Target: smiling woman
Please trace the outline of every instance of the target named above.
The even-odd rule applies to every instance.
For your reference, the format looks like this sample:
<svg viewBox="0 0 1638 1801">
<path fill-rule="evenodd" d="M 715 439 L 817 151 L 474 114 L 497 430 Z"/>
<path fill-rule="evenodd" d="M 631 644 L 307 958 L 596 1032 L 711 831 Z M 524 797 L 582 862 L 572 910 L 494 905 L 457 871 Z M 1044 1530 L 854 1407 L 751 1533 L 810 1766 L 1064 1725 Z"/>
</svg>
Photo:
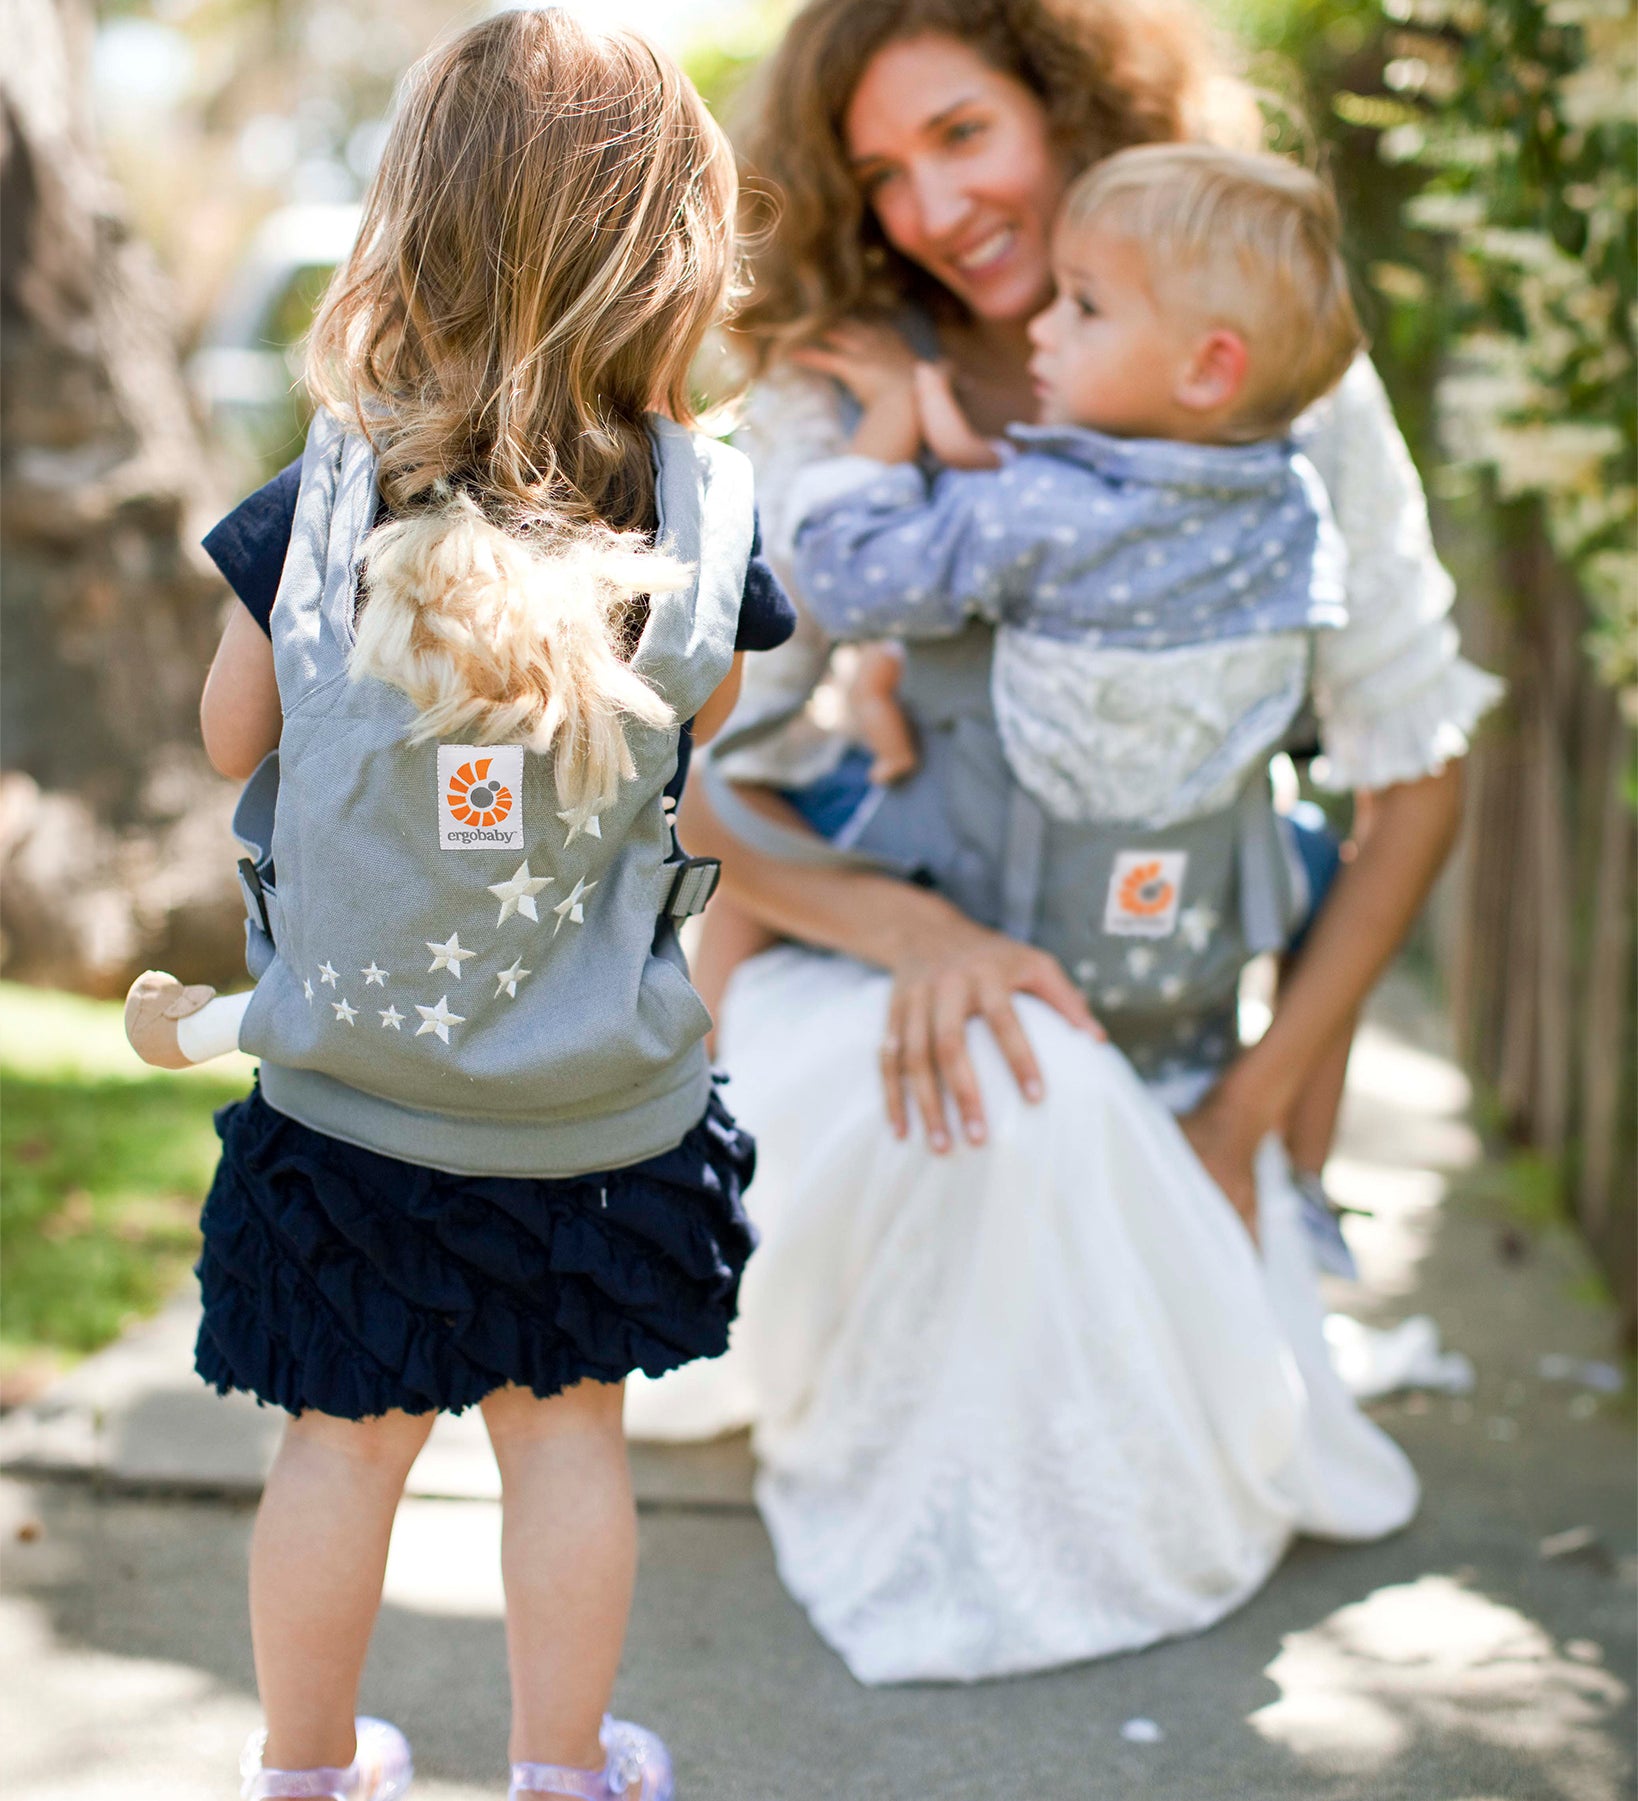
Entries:
<svg viewBox="0 0 1638 1801">
<path fill-rule="evenodd" d="M 1276 944 L 1302 914 L 1275 901 L 1260 924 L 1254 891 L 1290 867 L 1258 767 L 1222 856 L 1132 824 L 1192 721 L 1220 715 L 1223 684 L 1184 679 L 1169 652 L 1138 648 L 1157 704 L 1135 707 L 1130 671 L 1111 682 L 1106 719 L 1060 651 L 1038 669 L 1084 714 L 1127 734 L 1092 819 L 1035 813 L 991 698 L 1003 641 L 933 530 L 897 563 L 867 554 L 854 574 L 804 558 L 797 524 L 850 488 L 884 507 L 924 479 L 908 459 L 936 442 L 904 363 L 928 356 L 981 439 L 1035 419 L 1030 326 L 1052 298 L 1054 215 L 1075 178 L 1147 143 L 1242 138 L 1255 110 L 1194 15 L 1154 0 L 810 0 L 766 69 L 749 161 L 784 203 L 756 258 L 745 330 L 759 367 L 745 422 L 769 547 L 810 609 L 801 635 L 753 674 L 682 820 L 692 849 L 721 857 L 732 921 L 798 941 L 745 962 L 721 998 L 721 1051 L 758 1142 L 757 1251 L 746 1276 L 736 1362 L 634 1395 L 630 1424 L 667 1437 L 755 1424 L 760 1502 L 787 1585 L 862 1680 L 967 1679 L 1048 1667 L 1203 1628 L 1256 1591 L 1295 1531 L 1366 1540 L 1405 1523 L 1418 1490 L 1402 1454 L 1355 1406 L 1329 1363 L 1302 1201 L 1283 1143 L 1305 1074 L 1345 1051 L 1353 1013 L 1411 919 L 1451 839 L 1459 781 L 1447 767 L 1494 688 L 1458 659 L 1420 491 L 1370 365 L 1360 361 L 1299 427 L 1348 543 L 1347 619 L 1324 632 L 1252 619 L 1234 654 L 1290 666 L 1299 701 L 1312 644 L 1315 705 L 1337 786 L 1373 789 L 1374 827 L 1326 901 L 1265 1037 L 1237 1044 L 1232 983 L 1251 939 Z M 873 789 L 811 698 L 830 661 L 826 630 L 864 637 L 895 608 L 925 608 L 940 629 L 905 639 L 899 691 L 922 760 L 896 786 Z M 1076 507 L 1033 492 L 1023 456 L 993 477 L 1008 495 L 975 524 L 970 572 L 983 601 L 1050 600 L 1008 531 L 1036 503 L 1052 544 L 1075 538 Z M 1108 309 L 1122 273 L 1101 246 L 1069 296 Z M 1222 951 L 1225 980 L 1189 985 L 1163 958 Z M 1104 592 L 1121 628 L 1151 629 L 1123 580 Z M 1188 535 L 1173 512 L 1139 561 Z M 1113 439 L 1117 462 L 1178 447 Z M 1109 425 L 1137 434 L 1163 423 L 1136 412 Z"/>
</svg>

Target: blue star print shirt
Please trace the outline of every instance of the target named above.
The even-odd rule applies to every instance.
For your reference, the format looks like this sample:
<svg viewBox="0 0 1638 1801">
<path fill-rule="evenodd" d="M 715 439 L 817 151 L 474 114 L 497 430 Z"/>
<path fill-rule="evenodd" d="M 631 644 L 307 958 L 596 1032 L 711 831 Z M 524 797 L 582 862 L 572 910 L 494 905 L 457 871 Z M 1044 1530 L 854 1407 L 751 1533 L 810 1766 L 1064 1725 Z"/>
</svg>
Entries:
<svg viewBox="0 0 1638 1801">
<path fill-rule="evenodd" d="M 796 561 L 800 590 L 817 621 L 835 638 L 953 634 L 974 617 L 1023 626 L 1042 634 L 1115 648 L 1150 649 L 1343 624 L 1342 556 L 1325 493 L 1314 470 L 1288 440 L 1221 446 L 1116 438 L 1076 426 L 1013 426 L 1001 469 L 927 474 L 919 467 L 845 456 L 813 467 L 799 479 Z"/>
</svg>

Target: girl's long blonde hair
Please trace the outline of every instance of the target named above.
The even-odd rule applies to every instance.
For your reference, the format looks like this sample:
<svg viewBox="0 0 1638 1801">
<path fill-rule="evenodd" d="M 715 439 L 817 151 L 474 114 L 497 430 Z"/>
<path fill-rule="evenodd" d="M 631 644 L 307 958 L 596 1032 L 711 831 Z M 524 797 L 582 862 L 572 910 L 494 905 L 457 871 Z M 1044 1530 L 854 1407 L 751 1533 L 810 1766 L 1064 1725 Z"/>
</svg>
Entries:
<svg viewBox="0 0 1638 1801">
<path fill-rule="evenodd" d="M 670 707 L 624 664 L 647 596 L 686 584 L 687 572 L 650 544 L 656 521 L 652 446 L 644 415 L 655 409 L 689 425 L 688 367 L 727 301 L 734 265 L 735 167 L 726 139 L 672 60 L 633 34 L 589 32 L 562 8 L 501 13 L 435 49 L 409 73 L 353 252 L 327 291 L 308 346 L 307 379 L 314 400 L 367 434 L 378 452 L 380 490 L 393 517 L 370 538 L 353 670 L 404 688 L 420 709 L 414 736 L 514 742 L 552 753 L 560 799 L 578 822 L 606 807 L 632 766 L 625 723 L 673 724 Z"/>
<path fill-rule="evenodd" d="M 954 304 L 937 281 L 890 246 L 861 194 L 842 140 L 845 112 L 869 63 L 886 45 L 928 35 L 955 38 L 1038 95 L 1071 177 L 1116 150 L 1139 144 L 1203 137 L 1251 148 L 1260 135 L 1260 116 L 1251 90 L 1233 77 L 1215 34 L 1188 0 L 807 0 L 751 88 L 744 126 L 737 133 L 750 189 L 772 189 L 777 207 L 750 269 L 752 288 L 734 323 L 759 373 L 784 347 L 811 338 L 848 316 L 897 313 L 910 304 L 939 318 Z"/>
</svg>

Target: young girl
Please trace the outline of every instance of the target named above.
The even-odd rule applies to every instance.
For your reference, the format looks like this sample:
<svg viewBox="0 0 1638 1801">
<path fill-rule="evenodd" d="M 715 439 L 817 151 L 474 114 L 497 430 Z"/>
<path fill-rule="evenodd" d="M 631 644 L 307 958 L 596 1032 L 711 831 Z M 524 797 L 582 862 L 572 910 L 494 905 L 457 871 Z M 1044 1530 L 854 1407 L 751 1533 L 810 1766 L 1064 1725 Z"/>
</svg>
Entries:
<svg viewBox="0 0 1638 1801">
<path fill-rule="evenodd" d="M 755 527 L 744 460 L 688 430 L 687 367 L 729 290 L 736 182 L 727 145 L 680 71 L 636 37 L 591 35 L 561 9 L 508 12 L 462 34 L 412 72 L 350 262 L 337 274 L 315 328 L 308 377 L 319 408 L 301 467 L 268 643 L 248 606 L 230 621 L 202 703 L 206 747 L 223 774 L 256 774 L 245 804 L 278 802 L 251 874 L 253 996 L 221 1003 L 147 977 L 132 1010 L 186 1029 L 214 1014 L 191 1051 L 209 1055 L 223 1016 L 262 1065 L 258 1091 L 219 1116 L 224 1152 L 203 1216 L 201 1375 L 291 1411 L 253 1533 L 250 1610 L 267 1732 L 246 1750 L 244 1796 L 389 1801 L 409 1785 L 409 1749 L 394 1728 L 353 1715 L 398 1495 L 438 1409 L 481 1405 L 502 1475 L 514 1795 L 657 1801 L 673 1793 L 667 1752 L 653 1733 L 606 1718 L 634 1577 L 635 1523 L 621 1428 L 622 1380 L 722 1351 L 751 1237 L 740 1203 L 754 1151 L 714 1094 L 701 1040 L 709 1022 L 676 950 L 675 919 L 697 908 L 703 871 L 676 856 L 666 791 L 678 787 L 683 721 L 706 734 L 731 702 Z"/>
</svg>

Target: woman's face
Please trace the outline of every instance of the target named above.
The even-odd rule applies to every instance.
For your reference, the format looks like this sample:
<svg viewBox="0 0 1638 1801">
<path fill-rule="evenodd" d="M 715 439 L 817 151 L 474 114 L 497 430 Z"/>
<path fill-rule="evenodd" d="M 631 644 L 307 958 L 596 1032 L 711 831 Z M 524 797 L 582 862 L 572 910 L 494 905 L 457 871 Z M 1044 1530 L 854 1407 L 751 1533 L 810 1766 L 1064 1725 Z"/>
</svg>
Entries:
<svg viewBox="0 0 1638 1801">
<path fill-rule="evenodd" d="M 886 45 L 868 64 L 843 115 L 844 147 L 868 202 L 893 248 L 935 277 L 978 318 L 998 322 L 1024 320 L 1051 299 L 1050 230 L 1068 175 L 1053 144 L 1044 106 L 1030 88 L 991 67 L 974 49 L 952 36 L 926 35 Z"/>
</svg>

